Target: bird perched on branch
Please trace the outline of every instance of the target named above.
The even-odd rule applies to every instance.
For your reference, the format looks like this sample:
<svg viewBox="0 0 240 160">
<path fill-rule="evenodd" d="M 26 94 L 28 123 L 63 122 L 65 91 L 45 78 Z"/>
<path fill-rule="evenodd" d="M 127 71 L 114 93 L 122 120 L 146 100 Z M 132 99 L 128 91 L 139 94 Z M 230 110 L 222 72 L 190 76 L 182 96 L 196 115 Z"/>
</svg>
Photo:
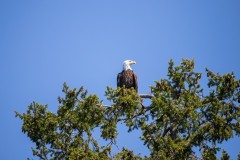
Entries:
<svg viewBox="0 0 240 160">
<path fill-rule="evenodd" d="M 131 60 L 125 60 L 123 63 L 123 71 L 119 73 L 118 72 L 117 79 L 117 87 L 121 87 L 126 86 L 124 87 L 129 88 L 133 87 L 136 91 L 137 93 L 138 91 L 138 82 L 136 73 L 134 73 L 131 67 L 132 64 L 136 64 L 136 62 Z"/>
</svg>

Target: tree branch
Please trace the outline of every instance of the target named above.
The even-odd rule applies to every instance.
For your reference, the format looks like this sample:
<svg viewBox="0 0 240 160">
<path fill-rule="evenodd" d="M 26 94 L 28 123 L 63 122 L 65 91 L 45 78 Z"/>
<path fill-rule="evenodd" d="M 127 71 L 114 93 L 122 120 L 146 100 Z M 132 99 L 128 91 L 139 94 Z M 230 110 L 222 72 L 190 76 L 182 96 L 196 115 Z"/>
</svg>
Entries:
<svg viewBox="0 0 240 160">
<path fill-rule="evenodd" d="M 139 95 L 141 98 L 152 99 L 154 96 L 150 94 L 139 94 Z M 113 106 L 110 105 L 105 105 L 101 103 L 100 103 L 96 105 L 98 106 L 102 106 L 108 108 Z M 76 99 L 79 100 L 77 101 L 82 103 L 85 101 L 83 100 Z"/>
<path fill-rule="evenodd" d="M 153 95 L 149 94 L 140 94 L 138 95 L 142 98 L 146 98 L 150 99 L 154 97 Z"/>
</svg>

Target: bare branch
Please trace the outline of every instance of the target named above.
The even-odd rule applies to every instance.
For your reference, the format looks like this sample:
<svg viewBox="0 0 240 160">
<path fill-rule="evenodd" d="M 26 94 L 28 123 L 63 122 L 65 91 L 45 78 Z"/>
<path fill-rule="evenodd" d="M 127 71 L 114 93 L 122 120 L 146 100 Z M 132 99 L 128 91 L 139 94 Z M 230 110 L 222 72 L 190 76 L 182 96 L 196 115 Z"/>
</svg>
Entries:
<svg viewBox="0 0 240 160">
<path fill-rule="evenodd" d="M 149 94 L 140 94 L 138 95 L 142 98 L 146 98 L 150 99 L 154 97 L 153 95 Z"/>
</svg>

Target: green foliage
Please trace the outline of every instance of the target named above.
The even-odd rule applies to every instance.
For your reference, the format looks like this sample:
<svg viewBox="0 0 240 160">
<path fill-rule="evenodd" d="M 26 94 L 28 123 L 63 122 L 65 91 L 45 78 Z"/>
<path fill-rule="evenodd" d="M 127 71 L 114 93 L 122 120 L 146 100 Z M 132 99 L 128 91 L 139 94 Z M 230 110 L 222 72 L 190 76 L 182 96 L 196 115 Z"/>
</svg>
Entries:
<svg viewBox="0 0 240 160">
<path fill-rule="evenodd" d="M 230 156 L 228 154 L 224 149 L 222 152 L 222 155 L 221 160 L 230 160 Z"/>
<path fill-rule="evenodd" d="M 88 95 L 82 86 L 79 90 L 75 89 L 71 90 L 65 83 L 63 87 L 65 98 L 58 98 L 59 102 L 59 108 L 55 114 L 47 110 L 47 107 L 34 102 L 30 104 L 26 113 L 21 114 L 16 111 L 16 116 L 23 120 L 22 131 L 37 145 L 33 149 L 33 154 L 41 159 L 113 159 L 147 159 L 194 159 L 192 147 L 198 147 L 202 154 L 202 158 L 208 160 L 217 159 L 216 154 L 220 149 L 217 145 L 229 139 L 240 135 L 240 111 L 239 107 L 240 99 L 240 81 L 235 79 L 234 73 L 221 75 L 206 69 L 209 91 L 204 92 L 199 82 L 202 77 L 202 73 L 194 72 L 194 60 L 183 59 L 179 66 L 175 66 L 171 59 L 169 63 L 168 74 L 168 79 L 162 79 L 155 81 L 155 85 L 150 87 L 153 97 L 149 106 L 144 106 L 142 98 L 138 95 L 134 89 L 127 89 L 124 87 L 115 89 L 108 87 L 105 95 L 112 104 L 111 106 L 104 106 L 96 95 Z M 117 127 L 117 123 L 124 123 L 128 128 L 128 132 L 141 129 L 142 135 L 140 138 L 149 149 L 150 153 L 149 157 L 142 157 L 134 155 L 133 151 L 123 148 L 123 150 L 112 157 L 111 149 L 113 144 L 117 145 L 116 139 L 118 134 Z M 95 128 L 100 128 L 101 132 L 101 137 L 110 143 L 105 146 L 100 146 L 97 141 L 93 138 L 92 133 Z M 223 150 L 222 159 L 231 159 L 226 152 Z"/>
<path fill-rule="evenodd" d="M 114 159 L 119 160 L 140 160 L 144 159 L 139 156 L 134 155 L 133 153 L 134 152 L 127 149 L 123 148 L 122 151 L 114 156 Z"/>
<path fill-rule="evenodd" d="M 107 154 L 111 151 L 109 147 L 99 147 L 97 141 L 92 137 L 92 133 L 93 129 L 99 126 L 103 122 L 105 109 L 101 104 L 97 96 L 93 95 L 87 96 L 87 91 L 82 87 L 78 90 L 74 89 L 70 90 L 66 84 L 64 84 L 63 91 L 65 94 L 65 98 L 58 98 L 59 102 L 59 106 L 57 114 L 52 113 L 47 111 L 47 107 L 34 102 L 30 104 L 26 113 L 20 114 L 17 111 L 16 114 L 23 122 L 22 129 L 23 133 L 27 133 L 28 137 L 36 144 L 36 148 L 32 148 L 33 154 L 41 159 L 48 159 L 52 158 L 57 159 L 109 159 Z"/>
</svg>

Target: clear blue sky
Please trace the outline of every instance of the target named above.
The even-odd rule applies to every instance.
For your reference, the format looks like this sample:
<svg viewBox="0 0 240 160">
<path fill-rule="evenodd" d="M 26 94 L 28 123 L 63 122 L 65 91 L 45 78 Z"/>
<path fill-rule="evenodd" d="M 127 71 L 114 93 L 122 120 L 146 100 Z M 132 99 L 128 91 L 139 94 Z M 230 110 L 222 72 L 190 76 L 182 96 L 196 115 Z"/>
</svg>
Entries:
<svg viewBox="0 0 240 160">
<path fill-rule="evenodd" d="M 126 59 L 136 60 L 138 64 L 132 67 L 139 77 L 139 93 L 150 93 L 149 86 L 154 84 L 154 80 L 166 78 L 168 62 L 171 58 L 178 64 L 182 58 L 195 58 L 196 70 L 202 72 L 206 66 L 215 72 L 225 73 L 233 71 L 240 79 L 240 0 L 198 0 L 194 1 L 188 0 L 177 1 L 169 0 L 123 0 L 119 1 L 105 0 L 73 0 L 69 1 L 57 0 L 43 0 L 39 1 L 29 0 L 0 0 L 0 7 L 0 82 L 1 86 L 0 93 L 0 140 L 0 159 L 11 160 L 25 159 L 32 156 L 30 147 L 34 144 L 21 132 L 21 121 L 14 117 L 14 111 L 25 112 L 28 106 L 33 100 L 43 104 L 48 104 L 51 111 L 57 111 L 57 97 L 61 94 L 62 85 L 65 81 L 72 87 L 79 87 L 83 85 L 91 93 L 96 93 L 106 103 L 110 103 L 105 100 L 104 93 L 107 86 L 116 87 L 116 75 L 122 68 L 122 61 Z M 147 150 L 138 139 L 139 133 L 125 134 L 126 128 L 120 127 L 119 146 L 125 145 L 136 153 L 148 154 Z M 239 151 L 240 141 L 238 137 L 222 145 L 235 159 Z"/>
</svg>

